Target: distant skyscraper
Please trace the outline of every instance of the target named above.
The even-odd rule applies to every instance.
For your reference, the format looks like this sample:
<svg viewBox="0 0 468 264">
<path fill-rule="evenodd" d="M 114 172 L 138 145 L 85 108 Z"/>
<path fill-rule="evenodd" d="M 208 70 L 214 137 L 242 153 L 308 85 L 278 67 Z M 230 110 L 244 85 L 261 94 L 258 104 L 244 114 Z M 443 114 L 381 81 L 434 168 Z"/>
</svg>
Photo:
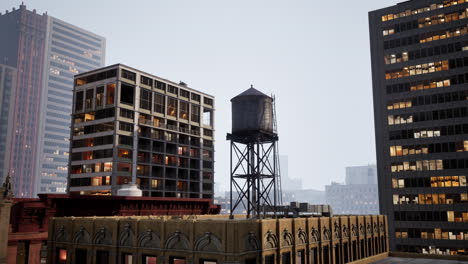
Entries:
<svg viewBox="0 0 468 264">
<path fill-rule="evenodd" d="M 382 214 L 388 215 L 389 225 L 390 249 L 394 251 L 444 255 L 466 255 L 468 251 L 468 192 L 466 179 L 468 171 L 468 67 L 468 2 L 464 0 L 414 0 L 405 2 L 369 13 L 370 36 L 378 175 L 380 207 Z"/>
<path fill-rule="evenodd" d="M 280 155 L 279 158 L 280 167 L 281 179 L 281 185 L 282 191 L 286 191 L 299 190 L 303 189 L 302 183 L 302 179 L 300 178 L 289 178 L 288 167 L 288 156 L 286 155 Z"/>
<path fill-rule="evenodd" d="M 104 38 L 52 17 L 45 14 L 39 15 L 35 10 L 31 11 L 27 10 L 25 5 L 21 5 L 19 9 L 0 15 L 0 63 L 16 68 L 17 72 L 15 89 L 11 110 L 13 114 L 11 125 L 6 131 L 1 131 L 0 138 L 7 138 L 9 132 L 12 136 L 4 143 L 11 148 L 10 157 L 4 157 L 3 165 L 0 169 L 2 179 L 9 172 L 12 177 L 15 195 L 19 197 L 32 197 L 39 192 L 62 192 L 66 191 L 71 106 L 72 100 L 73 76 L 78 73 L 91 70 L 103 66 L 105 57 L 105 42 Z"/>
<path fill-rule="evenodd" d="M 325 186 L 326 203 L 331 205 L 334 213 L 337 214 L 379 214 L 378 196 L 377 175 L 377 170 L 375 165 L 369 165 L 367 166 L 360 166 L 346 167 L 346 184 L 334 183 Z"/>
</svg>

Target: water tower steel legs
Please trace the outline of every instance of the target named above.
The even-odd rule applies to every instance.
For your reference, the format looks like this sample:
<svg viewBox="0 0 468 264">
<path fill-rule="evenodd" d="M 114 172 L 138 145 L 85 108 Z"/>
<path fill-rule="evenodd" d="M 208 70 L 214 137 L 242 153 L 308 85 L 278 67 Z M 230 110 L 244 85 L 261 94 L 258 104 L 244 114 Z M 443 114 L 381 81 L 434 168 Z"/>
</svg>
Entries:
<svg viewBox="0 0 468 264">
<path fill-rule="evenodd" d="M 276 158 L 276 140 L 264 142 L 259 141 L 249 142 L 240 142 L 234 141 L 231 137 L 231 162 L 230 166 L 231 174 L 231 196 L 230 213 L 232 217 L 234 211 L 241 205 L 246 209 L 248 218 L 258 218 L 265 217 L 267 212 L 272 212 L 276 217 L 277 195 L 276 174 L 277 167 Z M 237 194 L 237 197 L 233 197 L 234 190 Z"/>
</svg>

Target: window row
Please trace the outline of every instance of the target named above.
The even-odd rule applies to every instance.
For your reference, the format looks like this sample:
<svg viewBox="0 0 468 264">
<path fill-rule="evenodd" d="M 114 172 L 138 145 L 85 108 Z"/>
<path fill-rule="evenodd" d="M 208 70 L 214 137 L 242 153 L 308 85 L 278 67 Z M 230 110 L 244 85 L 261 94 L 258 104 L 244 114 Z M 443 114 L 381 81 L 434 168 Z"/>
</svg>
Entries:
<svg viewBox="0 0 468 264">
<path fill-rule="evenodd" d="M 412 178 L 408 178 L 402 179 L 392 178 L 392 187 L 395 188 L 435 188 L 444 187 L 442 188 L 449 187 L 463 187 L 467 186 L 467 181 L 466 176 L 435 176 L 433 177 Z"/>
<path fill-rule="evenodd" d="M 468 90 L 462 91 L 436 94 L 423 96 L 414 97 L 409 99 L 405 99 L 404 101 L 399 100 L 395 102 L 391 102 L 387 104 L 387 109 L 389 110 L 407 108 L 425 105 L 436 104 L 446 103 L 450 102 L 463 101 L 468 99 Z"/>
<path fill-rule="evenodd" d="M 403 146 L 389 146 L 390 152 L 390 156 L 404 156 L 408 155 L 429 154 L 435 153 L 456 152 L 463 152 L 468 151 L 468 141 L 459 141 L 455 142 L 438 143 L 430 144 L 411 145 Z"/>
<path fill-rule="evenodd" d="M 442 71 L 449 70 L 449 61 L 445 60 L 443 61 L 439 61 L 422 64 L 409 66 L 410 67 L 404 67 L 403 69 L 399 69 L 390 71 L 386 71 L 385 75 L 385 79 L 389 80 L 390 79 L 400 78 L 417 75 L 426 74 Z M 466 59 L 466 65 L 468 65 L 468 56 Z"/>
<path fill-rule="evenodd" d="M 103 176 L 101 177 L 79 178 L 74 178 L 70 179 L 70 187 L 74 187 L 91 186 L 96 186 L 111 185 L 111 177 L 109 176 Z"/>
<path fill-rule="evenodd" d="M 426 171 L 443 170 L 444 168 L 444 161 L 442 160 L 416 160 L 418 161 L 414 161 L 392 162 L 391 165 L 391 172 L 412 171 Z"/>
<path fill-rule="evenodd" d="M 152 177 L 157 178 L 178 179 L 196 181 L 200 181 L 200 170 L 198 169 L 178 168 L 158 166 L 151 166 L 139 164 L 137 166 L 137 177 Z"/>
<path fill-rule="evenodd" d="M 411 60 L 429 57 L 433 56 L 437 56 L 443 54 L 458 52 L 468 50 L 468 43 L 464 42 L 463 45 L 460 41 L 456 43 L 452 43 L 444 45 L 437 46 L 414 50 L 412 51 L 393 54 L 385 55 L 384 60 L 385 64 L 392 64 L 409 61 Z"/>
<path fill-rule="evenodd" d="M 113 136 L 111 135 L 109 136 L 95 137 L 83 139 L 73 140 L 72 143 L 72 148 L 76 148 L 89 147 L 98 146 L 102 145 L 113 144 Z"/>
<path fill-rule="evenodd" d="M 468 159 L 450 159 L 446 160 L 423 160 L 411 161 L 395 162 L 391 163 L 391 172 L 412 171 L 429 171 L 449 169 L 464 169 L 468 168 Z"/>
<path fill-rule="evenodd" d="M 113 164 L 112 162 L 107 162 L 103 163 L 86 164 L 80 165 L 72 165 L 71 168 L 71 174 L 93 173 L 106 172 L 112 172 L 112 168 Z"/>
<path fill-rule="evenodd" d="M 451 85 L 452 80 L 457 80 L 459 76 L 461 76 L 464 81 L 465 79 L 464 75 L 455 75 L 448 79 L 446 77 L 433 79 L 431 80 L 406 83 L 395 84 L 386 86 L 386 93 L 389 94 L 418 91 L 421 90 L 432 89 L 436 88 L 447 87 Z M 468 80 L 468 75 L 467 73 L 466 80 Z"/>
<path fill-rule="evenodd" d="M 155 154 L 150 155 L 150 153 L 142 152 L 138 152 L 138 156 L 137 158 L 138 162 L 147 163 L 151 162 L 155 164 L 170 166 L 174 166 L 183 168 L 200 169 L 200 159 L 191 159 L 187 157 L 179 157 L 167 155 Z M 140 175 L 147 175 L 149 172 L 149 165 L 138 165 L 142 168 L 141 173 L 147 173 L 145 174 L 137 174 Z"/>
<path fill-rule="evenodd" d="M 453 204 L 468 203 L 468 193 L 458 193 L 456 194 L 393 194 L 393 205 L 417 204 L 426 205 L 447 204 Z"/>
<path fill-rule="evenodd" d="M 169 97 L 146 89 L 140 89 L 140 108 L 145 110 L 152 111 L 156 113 L 165 114 L 169 116 L 185 120 L 190 120 L 194 122 L 200 122 L 200 117 L 202 114 L 202 120 L 204 125 L 212 126 L 212 116 L 213 110 L 203 107 L 203 113 L 200 112 L 201 106 L 187 102 L 173 97 Z M 135 87 L 121 83 L 121 96 L 120 102 L 123 104 L 132 106 L 134 105 Z"/>
<path fill-rule="evenodd" d="M 95 108 L 98 109 L 106 106 L 115 104 L 115 95 L 116 83 L 110 83 L 103 86 L 99 86 L 95 88 L 91 88 L 84 91 L 79 91 L 75 93 L 75 112 L 79 112 L 85 110 L 91 110 Z"/>
<path fill-rule="evenodd" d="M 466 9 L 446 14 L 441 14 L 430 16 L 431 17 L 419 18 L 419 19 L 407 22 L 399 23 L 389 27 L 386 27 L 382 32 L 384 36 L 391 35 L 400 32 L 402 32 L 419 28 L 423 28 L 439 24 L 465 19 L 467 16 L 467 9 Z"/>
<path fill-rule="evenodd" d="M 418 122 L 430 121 L 435 120 L 441 120 L 466 117 L 467 115 L 467 108 L 462 107 L 460 108 L 446 109 L 422 112 L 411 114 L 392 115 L 388 115 L 388 125 L 408 124 Z"/>
<path fill-rule="evenodd" d="M 103 109 L 92 112 L 77 114 L 74 115 L 73 119 L 75 124 L 96 120 L 98 120 L 108 118 L 115 117 L 115 109 L 113 108 L 106 108 L 108 109 Z"/>
<path fill-rule="evenodd" d="M 79 127 L 74 127 L 73 135 L 76 136 L 84 135 L 89 134 L 104 132 L 109 131 L 113 131 L 114 129 L 114 122 L 109 122 L 105 123 L 92 125 L 83 126 Z"/>
<path fill-rule="evenodd" d="M 172 191 L 187 192 L 200 193 L 200 182 L 179 181 L 167 179 L 164 180 L 160 179 L 153 179 L 137 177 L 137 183 L 140 189 L 145 190 L 149 190 L 149 189 L 161 191 Z M 209 183 L 204 183 L 201 185 L 203 191 L 211 191 L 212 189 Z"/>
<path fill-rule="evenodd" d="M 75 152 L 71 154 L 71 161 L 88 160 L 98 159 L 107 158 L 112 158 L 113 154 L 113 149 L 105 149 L 101 150 L 88 151 L 80 152 Z"/>
<path fill-rule="evenodd" d="M 468 124 L 460 124 L 456 125 L 451 125 L 438 127 L 426 128 L 410 129 L 391 131 L 389 133 L 389 139 L 392 140 L 410 139 L 438 137 L 443 136 L 450 136 L 455 135 L 468 134 Z"/>
<path fill-rule="evenodd" d="M 445 39 L 462 36 L 468 34 L 468 26 L 460 26 L 462 27 L 457 27 L 449 29 L 440 30 L 431 32 L 423 33 L 416 35 L 384 41 L 384 50 L 389 49 L 407 46 L 420 43 L 424 43 L 434 41 Z"/>
<path fill-rule="evenodd" d="M 382 16 L 382 21 L 389 21 L 391 20 L 409 16 L 426 12 L 433 10 L 439 9 L 455 5 L 464 3 L 467 1 L 465 0 L 448 0 L 439 3 L 435 3 L 428 6 L 416 9 L 410 9 L 403 11 L 399 13 L 391 14 L 389 14 Z"/>
<path fill-rule="evenodd" d="M 107 79 L 112 78 L 117 76 L 117 71 L 116 69 L 113 69 L 106 71 L 90 75 L 81 77 L 75 79 L 75 85 L 78 86 Z"/>
<path fill-rule="evenodd" d="M 468 240 L 468 231 L 453 231 L 455 230 L 450 231 L 444 230 L 440 228 L 431 229 L 407 228 L 396 228 L 395 235 L 396 238 L 404 238 L 402 239 L 409 238 L 427 239 L 448 240 Z"/>
<path fill-rule="evenodd" d="M 157 80 L 154 80 L 151 78 L 141 75 L 140 79 L 140 83 L 144 85 L 158 89 L 162 91 L 166 91 L 184 98 L 199 102 L 201 97 L 200 95 L 195 93 L 191 93 L 187 90 L 180 88 L 174 86 Z M 179 83 L 184 86 L 187 86 L 183 82 Z"/>
<path fill-rule="evenodd" d="M 468 212 L 444 211 L 394 211 L 394 217 L 395 221 L 426 221 L 447 222 L 468 222 Z"/>
</svg>

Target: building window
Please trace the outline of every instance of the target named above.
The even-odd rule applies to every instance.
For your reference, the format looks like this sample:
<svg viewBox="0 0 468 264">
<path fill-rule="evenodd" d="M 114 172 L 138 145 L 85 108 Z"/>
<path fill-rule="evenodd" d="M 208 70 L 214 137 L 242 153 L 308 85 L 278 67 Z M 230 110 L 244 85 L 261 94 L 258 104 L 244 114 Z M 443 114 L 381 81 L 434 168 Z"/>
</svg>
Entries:
<svg viewBox="0 0 468 264">
<path fill-rule="evenodd" d="M 112 105 L 114 104 L 115 94 L 115 90 L 116 84 L 114 83 L 109 83 L 111 84 L 107 84 L 106 89 L 106 105 Z"/>
<path fill-rule="evenodd" d="M 63 264 L 67 263 L 67 251 L 66 249 L 58 248 L 57 251 L 57 263 L 62 264 L 63 262 Z"/>
<path fill-rule="evenodd" d="M 142 263 L 145 264 L 157 264 L 157 257 L 155 256 L 147 255 L 143 255 L 142 258 Z"/>
<path fill-rule="evenodd" d="M 133 132 L 133 124 L 128 123 L 124 122 L 119 122 L 119 129 L 123 131 Z"/>
<path fill-rule="evenodd" d="M 167 115 L 174 117 L 177 117 L 177 99 L 169 97 L 168 98 Z"/>
<path fill-rule="evenodd" d="M 180 101 L 179 104 L 180 111 L 179 116 L 179 118 L 186 120 L 188 120 L 189 110 L 189 103 L 182 101 Z"/>
<path fill-rule="evenodd" d="M 203 113 L 203 125 L 206 126 L 212 126 L 212 111 L 213 110 L 204 108 Z"/>
<path fill-rule="evenodd" d="M 192 122 L 196 122 L 199 123 L 200 121 L 200 106 L 197 105 L 193 105 L 192 103 L 191 108 L 191 120 Z"/>
<path fill-rule="evenodd" d="M 205 97 L 204 98 L 204 104 L 206 105 L 213 106 L 213 99 L 212 99 Z"/>
<path fill-rule="evenodd" d="M 124 78 L 132 81 L 136 81 L 136 74 L 133 72 L 132 72 L 122 69 L 121 74 L 122 74 L 122 78 Z"/>
<path fill-rule="evenodd" d="M 152 99 L 151 97 L 152 93 L 150 90 L 142 89 L 141 88 L 140 101 L 140 108 L 144 109 L 149 110 L 151 111 Z"/>
<path fill-rule="evenodd" d="M 166 84 L 163 82 L 162 82 L 155 80 L 154 83 L 155 88 L 163 91 L 166 91 Z"/>
<path fill-rule="evenodd" d="M 75 251 L 75 263 L 87 263 L 87 251 L 88 250 L 84 249 L 77 248 Z"/>
<path fill-rule="evenodd" d="M 178 88 L 171 85 L 168 85 L 168 90 L 166 90 L 170 93 L 177 95 L 178 93 Z"/>
<path fill-rule="evenodd" d="M 151 87 L 153 86 L 152 79 L 144 76 L 141 76 L 141 84 L 147 85 Z"/>
<path fill-rule="evenodd" d="M 154 112 L 164 114 L 165 104 L 165 96 L 161 94 L 157 93 L 154 93 Z"/>
<path fill-rule="evenodd" d="M 86 92 L 85 107 L 88 111 L 88 109 L 92 109 L 93 107 L 93 97 L 94 93 L 93 89 L 90 89 L 86 90 Z"/>
<path fill-rule="evenodd" d="M 126 118 L 128 119 L 132 119 L 132 121 L 134 117 L 134 113 L 133 111 L 121 108 L 120 111 L 120 117 Z"/>
<path fill-rule="evenodd" d="M 97 250 L 96 255 L 96 264 L 106 264 L 110 263 L 109 258 L 109 251 L 103 250 Z"/>
<path fill-rule="evenodd" d="M 134 94 L 135 90 L 133 86 L 127 85 L 122 83 L 121 85 L 120 102 L 123 104 L 134 106 Z"/>
<path fill-rule="evenodd" d="M 181 97 L 190 98 L 190 94 L 189 91 L 182 89 L 180 89 L 180 95 Z"/>
<path fill-rule="evenodd" d="M 132 264 L 134 263 L 133 259 L 133 255 L 131 254 L 126 253 L 122 253 L 122 259 L 121 263 L 124 264 Z"/>
<path fill-rule="evenodd" d="M 200 95 L 193 93 L 191 95 L 191 99 L 194 101 L 200 102 Z"/>
<path fill-rule="evenodd" d="M 96 107 L 102 107 L 104 104 L 104 87 L 102 86 L 96 88 Z"/>
<path fill-rule="evenodd" d="M 83 91 L 80 91 L 76 93 L 75 104 L 75 111 L 82 111 L 83 109 L 83 105 L 84 101 L 83 99 L 84 93 Z"/>
</svg>

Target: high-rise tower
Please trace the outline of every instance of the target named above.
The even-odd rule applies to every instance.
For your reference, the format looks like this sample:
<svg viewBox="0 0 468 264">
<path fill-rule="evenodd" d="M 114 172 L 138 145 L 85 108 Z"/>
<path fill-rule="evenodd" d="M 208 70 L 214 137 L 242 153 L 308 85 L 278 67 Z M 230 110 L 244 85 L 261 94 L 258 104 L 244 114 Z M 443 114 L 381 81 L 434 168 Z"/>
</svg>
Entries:
<svg viewBox="0 0 468 264">
<path fill-rule="evenodd" d="M 420 253 L 447 255 L 466 254 L 468 247 L 468 190 L 466 181 L 468 165 L 468 76 L 467 72 L 468 62 L 468 4 L 466 0 L 450 0 L 446 1 L 426 0 L 414 0 L 400 3 L 394 6 L 370 12 L 369 15 L 372 67 L 378 177 L 380 208 L 382 214 L 388 215 L 390 243 L 391 250 Z"/>
<path fill-rule="evenodd" d="M 20 197 L 33 197 L 37 193 L 64 192 L 66 188 L 70 123 L 73 81 L 73 76 L 78 73 L 91 70 L 103 66 L 105 57 L 105 38 L 45 14 L 37 14 L 35 10 L 31 11 L 27 10 L 24 4 L 18 8 L 0 15 L 0 35 L 3 39 L 0 43 L 0 63 L 16 69 L 16 77 L 13 96 L 7 108 L 2 101 L 2 116 L 7 116 L 12 113 L 11 122 L 7 130 L 0 130 L 0 144 L 5 144 L 10 150 L 9 155 L 3 155 L 0 165 L 0 180 L 9 172 L 13 181 L 15 196 Z"/>
</svg>

